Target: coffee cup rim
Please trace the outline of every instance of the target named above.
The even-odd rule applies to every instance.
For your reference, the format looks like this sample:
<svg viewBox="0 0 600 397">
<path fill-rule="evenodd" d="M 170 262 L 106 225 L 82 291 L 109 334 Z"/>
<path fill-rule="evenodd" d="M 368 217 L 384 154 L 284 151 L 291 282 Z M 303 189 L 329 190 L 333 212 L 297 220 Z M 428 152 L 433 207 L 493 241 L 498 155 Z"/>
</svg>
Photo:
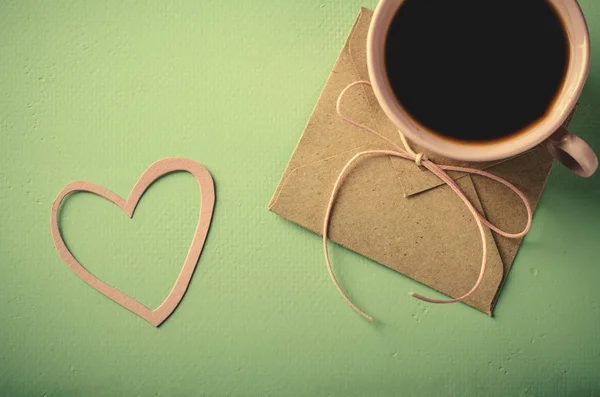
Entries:
<svg viewBox="0 0 600 397">
<path fill-rule="evenodd" d="M 523 130 L 501 140 L 478 143 L 455 140 L 441 136 L 424 128 L 401 107 L 396 98 L 387 77 L 384 60 L 385 48 L 385 41 L 391 22 L 399 8 L 407 0 L 380 0 L 373 15 L 367 38 L 367 60 L 369 77 L 376 97 L 383 111 L 408 139 L 425 149 L 456 160 L 475 161 L 491 161 L 510 157 L 526 151 L 543 142 L 557 130 L 565 121 L 578 100 L 589 72 L 590 54 L 590 45 L 588 27 L 580 7 L 576 0 L 549 0 L 550 4 L 554 7 L 562 22 L 569 41 L 569 62 L 563 83 L 560 90 L 545 116 Z"/>
</svg>

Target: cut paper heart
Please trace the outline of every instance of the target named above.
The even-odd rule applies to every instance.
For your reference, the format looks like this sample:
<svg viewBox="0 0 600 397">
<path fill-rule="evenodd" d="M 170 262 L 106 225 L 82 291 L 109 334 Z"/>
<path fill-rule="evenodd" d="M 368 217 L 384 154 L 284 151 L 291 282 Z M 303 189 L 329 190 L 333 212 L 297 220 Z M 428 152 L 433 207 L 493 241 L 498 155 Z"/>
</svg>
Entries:
<svg viewBox="0 0 600 397">
<path fill-rule="evenodd" d="M 157 327 L 169 317 L 178 305 L 186 292 L 206 239 L 210 225 L 215 201 L 214 183 L 211 174 L 204 166 L 192 160 L 183 158 L 166 158 L 153 163 L 141 176 L 133 188 L 126 201 L 111 191 L 99 185 L 86 181 L 74 181 L 65 186 L 54 201 L 51 212 L 51 231 L 55 246 L 61 258 L 76 275 L 96 290 L 125 308 L 138 315 L 153 325 Z M 199 184 L 201 195 L 201 203 L 197 225 L 189 250 L 179 275 L 171 291 L 158 308 L 152 310 L 126 294 L 100 280 L 84 268 L 72 254 L 63 240 L 58 223 L 59 210 L 62 202 L 68 195 L 74 192 L 88 192 L 101 197 L 117 205 L 129 218 L 133 216 L 136 206 L 147 189 L 158 179 L 170 173 L 179 171 L 184 171 L 193 175 Z"/>
</svg>

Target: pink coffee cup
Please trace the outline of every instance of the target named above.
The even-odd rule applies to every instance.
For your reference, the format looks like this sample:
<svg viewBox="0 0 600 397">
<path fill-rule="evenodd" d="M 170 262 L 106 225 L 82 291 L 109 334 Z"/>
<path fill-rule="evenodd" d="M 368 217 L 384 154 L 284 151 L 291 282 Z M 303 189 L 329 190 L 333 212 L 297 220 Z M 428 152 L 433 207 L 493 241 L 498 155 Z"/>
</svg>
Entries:
<svg viewBox="0 0 600 397">
<path fill-rule="evenodd" d="M 396 13 L 406 0 L 380 0 L 375 11 L 369 31 L 367 42 L 367 57 L 370 80 L 379 104 L 390 119 L 404 134 L 407 138 L 425 149 L 453 159 L 468 161 L 493 161 L 518 155 L 540 144 L 544 144 L 556 159 L 579 176 L 590 177 L 598 168 L 598 159 L 588 144 L 562 126 L 577 102 L 587 78 L 590 62 L 590 49 L 588 28 L 582 12 L 576 0 L 547 0 L 554 8 L 564 27 L 569 45 L 569 59 L 563 83 L 556 97 L 544 117 L 531 125 L 524 131 L 499 141 L 486 142 L 483 146 L 470 143 L 447 139 L 420 126 L 399 104 L 388 80 L 385 64 L 385 43 L 390 25 Z"/>
</svg>

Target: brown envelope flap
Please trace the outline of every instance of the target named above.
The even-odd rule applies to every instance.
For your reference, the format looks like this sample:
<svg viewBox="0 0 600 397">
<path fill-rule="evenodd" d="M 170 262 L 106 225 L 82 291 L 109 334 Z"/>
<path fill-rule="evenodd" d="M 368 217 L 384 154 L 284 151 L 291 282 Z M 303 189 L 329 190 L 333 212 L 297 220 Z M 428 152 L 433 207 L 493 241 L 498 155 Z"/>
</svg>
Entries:
<svg viewBox="0 0 600 397">
<path fill-rule="evenodd" d="M 399 172 L 399 176 L 406 195 L 409 196 L 420 193 L 443 184 L 439 179 L 429 172 L 425 172 L 417 167 L 411 167 L 404 162 L 397 161 L 393 163 Z M 502 164 L 515 161 L 522 162 L 519 158 L 534 151 L 542 150 L 546 150 L 544 145 L 539 145 L 523 153 L 510 158 L 493 162 L 460 162 L 442 158 L 436 160 L 434 155 L 425 151 L 430 159 L 432 159 L 438 164 L 446 164 L 457 165 L 463 167 L 485 170 L 493 173 L 492 169 L 496 166 Z M 565 128 L 569 127 L 578 105 L 576 105 L 563 124 Z M 465 173 L 448 173 L 455 179 L 463 177 Z M 420 171 L 423 178 L 415 178 L 415 176 Z M 545 157 L 552 163 L 552 159 L 545 155 Z M 417 145 L 415 151 L 419 151 Z"/>
<path fill-rule="evenodd" d="M 394 170 L 390 165 L 388 157 L 369 157 L 356 164 L 346 178 L 335 205 L 331 223 L 330 236 L 331 240 L 448 295 L 456 297 L 463 294 L 471 288 L 478 276 L 481 259 L 481 250 L 479 232 L 471 215 L 456 195 L 446 186 L 422 194 L 414 198 L 404 198 Z M 269 207 L 272 211 L 316 233 L 321 234 L 326 207 L 335 181 L 340 171 L 354 154 L 354 150 L 296 168 L 281 183 L 281 187 Z M 492 306 L 503 276 L 503 265 L 490 232 L 486 228 L 486 236 L 488 243 L 488 266 L 481 287 L 466 303 L 490 315 Z M 458 182 L 477 208 L 482 210 L 471 179 L 467 177 Z"/>
<path fill-rule="evenodd" d="M 545 162 L 539 166 L 546 169 L 549 163 L 551 168 L 553 160 L 544 145 L 538 145 L 532 149 L 508 159 L 502 160 L 495 162 L 474 163 L 464 162 L 458 166 L 485 170 L 494 173 L 495 167 L 501 164 L 517 162 L 519 164 L 524 164 L 529 168 L 535 168 L 536 164 L 526 164 L 527 160 L 535 162 L 541 159 Z M 421 174 L 429 174 L 424 179 L 424 183 L 415 178 L 403 178 L 411 175 L 404 173 L 399 174 L 404 192 L 408 196 L 420 193 L 443 184 L 440 180 L 436 178 L 431 173 L 427 172 Z M 564 128 L 569 128 L 578 106 L 577 103 L 563 124 Z M 407 170 L 408 166 L 405 164 L 394 163 L 394 166 Z M 546 155 L 539 155 L 528 156 L 533 152 L 538 152 L 540 150 L 546 152 Z M 463 172 L 451 175 L 455 179 L 464 176 Z M 509 164 L 502 168 L 515 169 L 517 166 Z M 437 164 L 451 164 L 445 160 L 441 160 L 442 162 Z M 412 174 L 417 173 L 416 167 L 412 167 Z M 508 175 L 507 180 L 512 182 L 511 175 Z M 541 188 L 545 185 L 546 178 L 544 178 Z M 521 158 L 525 155 L 525 159 Z M 436 180 L 432 179 L 433 176 Z"/>
<path fill-rule="evenodd" d="M 539 145 L 523 153 L 515 156 L 511 158 L 495 162 L 479 163 L 465 162 L 459 166 L 480 169 L 493 173 L 495 168 L 501 164 L 512 163 L 523 165 L 528 169 L 536 169 L 536 161 L 543 161 L 542 168 L 550 170 L 553 160 L 544 145 Z M 441 181 L 428 172 L 422 172 L 422 174 L 430 174 L 425 176 L 425 182 L 420 182 L 414 178 L 403 179 L 409 174 L 399 174 L 406 196 L 414 195 L 443 184 Z M 578 107 L 578 103 L 571 112 L 563 124 L 564 127 L 568 129 Z M 501 169 L 517 169 L 516 165 L 505 164 Z M 408 165 L 394 163 L 394 165 L 406 169 Z M 512 183 L 512 175 L 508 174 L 506 179 Z M 541 182 L 540 193 L 545 183 L 546 178 L 543 178 L 543 182 Z M 465 175 L 461 173 L 463 175 L 453 175 L 454 179 Z M 536 152 L 545 151 L 545 155 Z M 533 164 L 528 164 L 528 160 L 534 162 Z M 411 172 L 416 173 L 415 166 Z M 534 152 L 538 154 L 529 155 Z M 447 164 L 447 162 L 442 162 L 441 164 Z"/>
</svg>

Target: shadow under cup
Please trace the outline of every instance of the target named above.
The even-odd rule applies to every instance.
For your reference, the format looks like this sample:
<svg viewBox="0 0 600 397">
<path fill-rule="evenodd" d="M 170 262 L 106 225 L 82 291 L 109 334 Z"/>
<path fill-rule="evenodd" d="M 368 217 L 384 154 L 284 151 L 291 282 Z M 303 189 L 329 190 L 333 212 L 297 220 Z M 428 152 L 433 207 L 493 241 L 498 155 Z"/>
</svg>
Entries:
<svg viewBox="0 0 600 397">
<path fill-rule="evenodd" d="M 450 2 L 443 0 L 381 0 L 376 9 L 369 32 L 367 53 L 370 79 L 379 102 L 386 114 L 408 138 L 423 148 L 450 158 L 469 161 L 497 160 L 519 154 L 545 141 L 559 129 L 577 102 L 589 71 L 589 37 L 584 17 L 575 0 L 507 0 L 492 3 L 473 0 Z"/>
</svg>

